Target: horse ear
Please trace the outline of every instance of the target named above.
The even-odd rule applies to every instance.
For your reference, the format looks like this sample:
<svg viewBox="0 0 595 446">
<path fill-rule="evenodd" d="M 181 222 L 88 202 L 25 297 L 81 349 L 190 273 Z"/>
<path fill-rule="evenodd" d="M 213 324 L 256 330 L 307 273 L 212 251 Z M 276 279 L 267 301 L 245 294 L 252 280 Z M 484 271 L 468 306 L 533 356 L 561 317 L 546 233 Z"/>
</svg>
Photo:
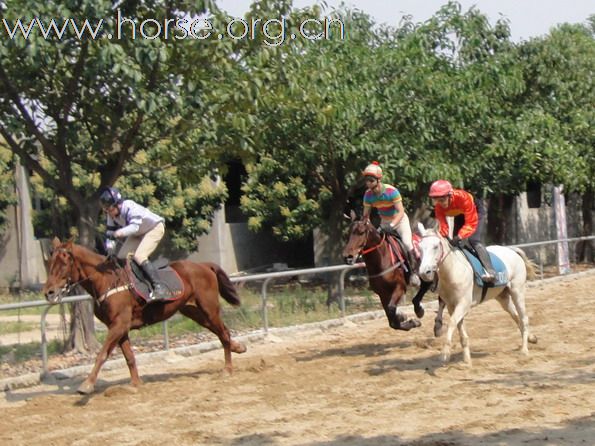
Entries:
<svg viewBox="0 0 595 446">
<path fill-rule="evenodd" d="M 52 249 L 55 249 L 61 245 L 61 242 L 59 238 L 58 237 L 54 237 L 52 241 Z"/>
<path fill-rule="evenodd" d="M 67 249 L 71 250 L 73 246 L 74 242 L 74 237 L 70 237 L 67 241 L 63 242 Z"/>
<path fill-rule="evenodd" d="M 418 222 L 418 230 L 420 234 L 422 237 L 426 235 L 427 231 L 425 227 L 422 222 Z"/>
</svg>

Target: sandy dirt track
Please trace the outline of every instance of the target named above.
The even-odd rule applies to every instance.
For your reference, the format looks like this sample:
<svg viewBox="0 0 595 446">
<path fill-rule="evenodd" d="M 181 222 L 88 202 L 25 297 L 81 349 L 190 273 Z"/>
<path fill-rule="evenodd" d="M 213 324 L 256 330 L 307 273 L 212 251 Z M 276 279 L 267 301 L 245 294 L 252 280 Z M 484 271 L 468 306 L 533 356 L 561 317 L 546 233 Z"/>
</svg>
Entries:
<svg viewBox="0 0 595 446">
<path fill-rule="evenodd" d="M 425 315 L 422 327 L 408 333 L 390 330 L 384 319 L 371 320 L 326 331 L 319 330 L 251 345 L 245 355 L 234 355 L 235 374 L 230 377 L 222 376 L 223 350 L 139 367 L 146 384 L 138 388 L 129 387 L 127 371 L 102 372 L 96 393 L 88 398 L 74 394 L 82 378 L 64 381 L 60 386 L 48 385 L 6 392 L 0 404 L 0 444 L 5 445 L 231 445 L 273 445 L 368 446 L 391 445 L 443 446 L 452 445 L 595 445 L 595 342 L 594 337 L 595 273 L 529 288 L 527 302 L 532 329 L 539 339 L 537 345 L 530 344 L 530 357 L 522 357 L 519 352 L 520 336 L 512 321 L 496 302 L 489 301 L 474 309 L 466 320 L 470 337 L 473 368 L 464 367 L 457 334 L 451 364 L 442 366 L 439 357 L 442 339 L 433 339 L 433 311 Z"/>
</svg>

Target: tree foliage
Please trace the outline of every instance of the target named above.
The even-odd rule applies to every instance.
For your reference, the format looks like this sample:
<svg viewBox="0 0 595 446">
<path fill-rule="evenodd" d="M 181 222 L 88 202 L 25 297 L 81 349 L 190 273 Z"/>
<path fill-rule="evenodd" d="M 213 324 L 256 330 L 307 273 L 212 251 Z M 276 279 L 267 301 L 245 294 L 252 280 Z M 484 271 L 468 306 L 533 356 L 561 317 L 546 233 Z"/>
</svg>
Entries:
<svg viewBox="0 0 595 446">
<path fill-rule="evenodd" d="M 208 155 L 209 139 L 209 104 L 203 99 L 217 78 L 209 67 L 226 58 L 221 46 L 209 45 L 201 40 L 152 39 L 139 37 L 141 23 L 146 22 L 145 35 L 156 35 L 156 23 L 205 12 L 212 2 L 133 2 L 89 1 L 56 3 L 33 0 L 10 0 L 2 4 L 2 17 L 14 27 L 19 19 L 35 25 L 29 36 L 2 37 L 0 48 L 0 131 L 8 146 L 39 179 L 49 203 L 65 201 L 51 210 L 66 209 L 67 232 L 76 232 L 84 244 L 92 244 L 99 209 L 97 199 L 101 187 L 117 184 L 134 197 L 159 208 L 176 234 L 172 237 L 179 247 L 190 248 L 196 237 L 205 231 L 216 203 L 225 197 L 223 188 L 207 188 L 204 177 L 210 173 L 212 166 Z M 69 27 L 61 37 L 43 37 L 38 22 L 28 22 L 36 18 L 44 18 L 46 25 L 51 18 L 71 18 L 81 25 L 87 19 L 92 25 L 111 17 L 96 38 L 80 37 Z M 121 25 L 121 38 L 108 38 L 117 34 L 116 16 L 129 21 Z M 149 180 L 164 186 L 151 196 Z M 191 60 L 196 64 L 192 67 L 178 62 Z"/>
</svg>

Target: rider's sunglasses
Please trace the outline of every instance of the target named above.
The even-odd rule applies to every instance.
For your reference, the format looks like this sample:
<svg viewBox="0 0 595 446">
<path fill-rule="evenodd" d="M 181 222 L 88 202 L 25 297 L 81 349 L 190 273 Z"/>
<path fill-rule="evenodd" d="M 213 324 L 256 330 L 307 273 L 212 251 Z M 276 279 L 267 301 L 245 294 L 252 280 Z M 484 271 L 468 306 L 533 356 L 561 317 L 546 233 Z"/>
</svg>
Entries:
<svg viewBox="0 0 595 446">
<path fill-rule="evenodd" d="M 366 177 L 365 180 L 366 183 L 376 182 L 377 181 L 376 178 L 372 177 Z"/>
<path fill-rule="evenodd" d="M 445 203 L 447 202 L 449 197 L 448 196 L 445 196 L 441 197 L 432 197 L 432 202 L 435 203 Z"/>
</svg>

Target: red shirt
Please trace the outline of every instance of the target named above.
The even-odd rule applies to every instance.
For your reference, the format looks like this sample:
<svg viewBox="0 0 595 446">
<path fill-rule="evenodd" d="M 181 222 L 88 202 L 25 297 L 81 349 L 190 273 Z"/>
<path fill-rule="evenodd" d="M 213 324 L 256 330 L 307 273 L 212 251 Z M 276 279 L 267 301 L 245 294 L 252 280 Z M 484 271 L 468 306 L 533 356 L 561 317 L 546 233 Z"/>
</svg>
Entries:
<svg viewBox="0 0 595 446">
<path fill-rule="evenodd" d="M 474 234 L 478 225 L 478 215 L 473 196 L 469 193 L 460 189 L 455 189 L 450 198 L 448 207 L 444 208 L 439 204 L 435 204 L 435 216 L 440 225 L 440 232 L 442 236 L 448 236 L 448 224 L 446 218 L 448 216 L 453 216 L 464 215 L 464 224 L 459 231 L 457 235 L 461 238 L 467 238 Z"/>
</svg>

